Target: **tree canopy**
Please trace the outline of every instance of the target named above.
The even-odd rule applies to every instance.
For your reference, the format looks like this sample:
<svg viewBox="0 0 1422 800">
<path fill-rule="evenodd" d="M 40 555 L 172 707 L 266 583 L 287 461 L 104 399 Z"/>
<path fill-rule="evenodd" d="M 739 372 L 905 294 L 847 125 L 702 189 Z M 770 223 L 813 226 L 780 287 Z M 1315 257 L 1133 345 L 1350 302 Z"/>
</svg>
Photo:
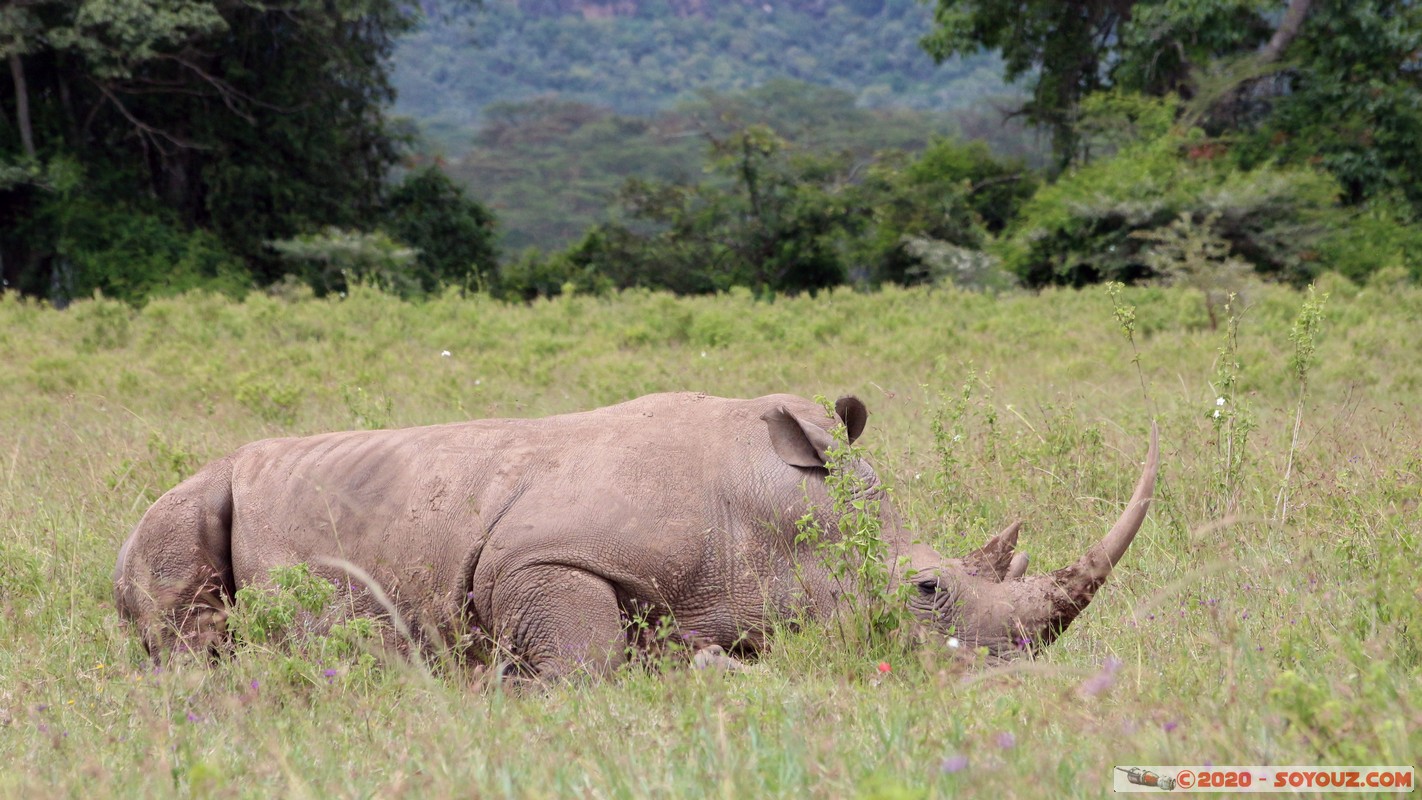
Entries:
<svg viewBox="0 0 1422 800">
<path fill-rule="evenodd" d="M 99 289 L 125 297 L 162 289 L 140 269 L 123 275 L 112 248 L 153 246 L 180 261 L 187 253 L 193 280 L 249 271 L 258 282 L 279 278 L 282 263 L 265 243 L 330 226 L 358 228 L 377 224 L 402 135 L 383 113 L 393 96 L 387 73 L 392 43 L 416 21 L 416 8 L 394 0 L 16 0 L 0 10 L 0 50 L 10 74 L 0 90 L 0 252 L 6 284 L 62 298 Z M 177 270 L 157 281 L 183 283 Z"/>
<path fill-rule="evenodd" d="M 1388 190 L 1402 190 L 1418 201 L 1417 159 L 1410 157 L 1422 144 L 1422 76 L 1417 55 L 1422 51 L 1422 7 L 1407 0 L 1366 0 L 1346 3 L 1252 0 L 1072 0 L 1068 2 L 988 0 L 936 0 L 934 30 L 922 40 L 923 47 L 938 60 L 991 48 L 1001 50 L 1006 77 L 1026 81 L 1032 96 L 1021 110 L 1034 121 L 1051 127 L 1060 165 L 1089 156 L 1080 125 L 1083 100 L 1092 94 L 1110 91 L 1183 98 L 1183 112 L 1212 135 L 1232 135 L 1254 163 L 1279 158 L 1297 161 L 1316 159 L 1341 179 L 1354 201 Z"/>
</svg>

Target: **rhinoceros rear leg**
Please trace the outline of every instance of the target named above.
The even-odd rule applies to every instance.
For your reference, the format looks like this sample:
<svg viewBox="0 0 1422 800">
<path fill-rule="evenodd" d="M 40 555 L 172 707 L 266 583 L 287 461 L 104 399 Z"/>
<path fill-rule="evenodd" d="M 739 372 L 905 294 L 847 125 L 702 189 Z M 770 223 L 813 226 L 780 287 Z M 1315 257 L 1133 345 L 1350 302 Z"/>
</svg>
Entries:
<svg viewBox="0 0 1422 800">
<path fill-rule="evenodd" d="M 501 641 L 539 678 L 555 680 L 580 674 L 604 675 L 625 661 L 627 644 L 615 590 L 606 580 L 578 569 L 560 566 L 539 566 L 519 570 L 495 587 L 492 600 L 493 619 Z"/>
<path fill-rule="evenodd" d="M 231 565 L 232 492 L 230 460 L 224 459 L 207 466 L 160 498 L 147 512 L 120 550 L 114 577 L 116 606 L 121 616 L 135 625 L 149 654 L 157 661 L 169 650 L 207 652 L 219 648 L 227 641 L 226 616 L 235 589 Z"/>
</svg>

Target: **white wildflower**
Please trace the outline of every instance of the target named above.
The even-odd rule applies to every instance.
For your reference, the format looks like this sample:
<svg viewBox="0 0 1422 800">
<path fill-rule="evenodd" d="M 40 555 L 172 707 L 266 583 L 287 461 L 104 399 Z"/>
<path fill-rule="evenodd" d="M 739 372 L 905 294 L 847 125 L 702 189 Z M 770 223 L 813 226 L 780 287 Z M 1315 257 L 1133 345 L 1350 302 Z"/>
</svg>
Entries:
<svg viewBox="0 0 1422 800">
<path fill-rule="evenodd" d="M 950 637 L 947 642 L 948 647 L 956 649 L 960 647 L 960 641 L 955 637 Z"/>
<path fill-rule="evenodd" d="M 1213 415 L 1211 415 L 1215 418 L 1219 418 L 1220 416 L 1220 411 L 1217 409 L 1213 411 Z"/>
<path fill-rule="evenodd" d="M 443 350 L 441 353 L 441 357 L 445 358 L 449 358 L 453 354 L 448 350 Z"/>
<path fill-rule="evenodd" d="M 1226 402 L 1225 398 L 1221 396 L 1222 397 L 1217 397 L 1216 402 L 1216 406 L 1225 406 Z"/>
</svg>

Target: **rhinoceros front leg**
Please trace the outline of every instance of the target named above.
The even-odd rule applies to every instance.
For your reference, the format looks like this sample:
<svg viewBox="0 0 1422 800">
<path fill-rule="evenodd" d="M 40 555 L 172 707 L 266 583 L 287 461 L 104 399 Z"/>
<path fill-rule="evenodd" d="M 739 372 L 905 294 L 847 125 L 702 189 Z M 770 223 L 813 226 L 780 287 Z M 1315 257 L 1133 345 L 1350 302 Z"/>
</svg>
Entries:
<svg viewBox="0 0 1422 800">
<path fill-rule="evenodd" d="M 543 679 L 558 679 L 582 673 L 597 676 L 609 673 L 625 660 L 627 643 L 615 590 L 607 581 L 593 574 L 570 567 L 546 565 L 521 569 L 496 585 L 492 599 L 493 622 L 499 637 L 534 675 Z"/>
</svg>

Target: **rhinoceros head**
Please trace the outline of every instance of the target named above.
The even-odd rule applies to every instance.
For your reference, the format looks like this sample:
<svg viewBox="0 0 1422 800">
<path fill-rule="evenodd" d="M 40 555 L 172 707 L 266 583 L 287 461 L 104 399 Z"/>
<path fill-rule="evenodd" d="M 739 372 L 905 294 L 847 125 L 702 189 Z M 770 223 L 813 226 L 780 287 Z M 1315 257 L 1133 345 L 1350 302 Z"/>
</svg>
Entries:
<svg viewBox="0 0 1422 800">
<path fill-rule="evenodd" d="M 1126 551 L 1143 523 L 1153 492 L 1158 466 L 1158 431 L 1153 427 L 1145 468 L 1124 511 L 1109 533 L 1073 564 L 1046 574 L 1026 577 L 1027 555 L 1014 552 L 1021 523 L 1014 523 L 989 540 L 984 546 L 960 559 L 950 559 L 938 569 L 925 570 L 910 578 L 917 590 L 910 602 L 916 615 L 933 629 L 965 649 L 985 648 L 991 659 L 1011 659 L 1052 643 L 1088 605 L 1113 568 Z"/>
</svg>

